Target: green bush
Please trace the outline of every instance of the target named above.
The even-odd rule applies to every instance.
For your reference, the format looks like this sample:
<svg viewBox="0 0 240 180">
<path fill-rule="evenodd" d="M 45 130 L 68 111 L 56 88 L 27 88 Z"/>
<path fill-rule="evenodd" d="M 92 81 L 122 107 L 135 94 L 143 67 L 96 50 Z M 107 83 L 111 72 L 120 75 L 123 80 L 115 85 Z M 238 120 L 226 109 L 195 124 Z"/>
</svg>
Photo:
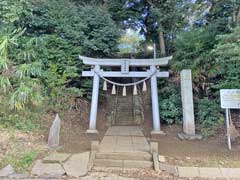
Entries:
<svg viewBox="0 0 240 180">
<path fill-rule="evenodd" d="M 19 130 L 28 131 L 32 131 L 38 128 L 39 126 L 39 122 L 36 120 L 38 120 L 40 115 L 39 114 L 38 112 L 33 112 L 30 110 L 26 110 L 23 112 L 12 112 L 7 110 L 3 111 L 3 109 L 0 115 L 0 122 L 1 126 L 8 128 L 14 128 Z"/>
<path fill-rule="evenodd" d="M 216 36 L 219 42 L 212 51 L 211 55 L 214 59 L 214 64 L 212 74 L 219 78 L 214 87 L 218 90 L 224 88 L 240 88 L 240 80 L 239 82 L 240 76 L 240 41 L 239 43 L 240 35 L 240 27 L 238 27 L 234 29 L 232 33 L 223 35 Z"/>
<path fill-rule="evenodd" d="M 204 136 L 209 136 L 213 135 L 218 128 L 223 124 L 224 120 L 224 118 L 221 113 L 221 109 L 219 103 L 218 103 L 214 100 L 206 98 L 202 99 L 200 99 L 198 103 L 198 115 L 197 113 L 200 122 L 201 132 Z"/>
<path fill-rule="evenodd" d="M 160 88 L 159 95 L 159 105 L 161 118 L 167 123 L 169 124 L 176 123 L 180 123 L 182 118 L 182 110 L 180 88 L 179 89 L 176 85 L 172 84 L 168 83 L 170 84 L 164 85 L 165 86 L 164 88 Z"/>
</svg>

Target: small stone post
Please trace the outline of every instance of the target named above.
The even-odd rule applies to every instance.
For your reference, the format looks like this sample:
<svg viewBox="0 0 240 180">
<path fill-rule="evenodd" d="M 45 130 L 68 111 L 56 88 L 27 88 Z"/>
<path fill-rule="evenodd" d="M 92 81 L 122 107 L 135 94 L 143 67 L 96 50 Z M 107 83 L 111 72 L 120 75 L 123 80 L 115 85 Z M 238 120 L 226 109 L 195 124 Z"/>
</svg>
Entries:
<svg viewBox="0 0 240 180">
<path fill-rule="evenodd" d="M 181 96 L 182 100 L 183 116 L 183 132 L 188 135 L 195 135 L 195 126 L 194 113 L 193 98 L 192 83 L 192 79 L 191 70 L 187 69 L 188 70 L 182 70 L 180 75 L 181 77 Z"/>
</svg>

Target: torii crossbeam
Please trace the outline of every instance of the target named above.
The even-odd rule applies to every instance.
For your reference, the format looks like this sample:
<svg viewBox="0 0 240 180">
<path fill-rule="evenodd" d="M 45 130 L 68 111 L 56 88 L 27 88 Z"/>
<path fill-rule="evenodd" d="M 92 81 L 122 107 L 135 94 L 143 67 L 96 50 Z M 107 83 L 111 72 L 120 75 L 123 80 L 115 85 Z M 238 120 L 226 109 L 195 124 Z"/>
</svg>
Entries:
<svg viewBox="0 0 240 180">
<path fill-rule="evenodd" d="M 93 86 L 92 95 L 91 108 L 89 124 L 89 128 L 86 133 L 98 133 L 96 126 L 98 103 L 100 77 L 134 77 L 134 78 L 138 77 L 142 78 L 151 77 L 151 97 L 152 103 L 153 125 L 153 130 L 150 134 L 162 134 L 160 127 L 160 121 L 159 110 L 158 97 L 157 80 L 158 76 L 160 78 L 169 77 L 169 72 L 162 72 L 156 68 L 159 66 L 167 66 L 170 59 L 172 59 L 172 56 L 168 57 L 152 59 L 107 59 L 91 58 L 83 56 L 78 56 L 83 62 L 84 64 L 94 66 L 94 68 L 90 71 L 83 71 L 82 74 L 83 77 L 93 77 Z M 149 67 L 148 71 L 129 71 L 129 67 Z M 121 67 L 121 71 L 105 71 L 100 68 L 104 66 L 105 67 Z"/>
</svg>

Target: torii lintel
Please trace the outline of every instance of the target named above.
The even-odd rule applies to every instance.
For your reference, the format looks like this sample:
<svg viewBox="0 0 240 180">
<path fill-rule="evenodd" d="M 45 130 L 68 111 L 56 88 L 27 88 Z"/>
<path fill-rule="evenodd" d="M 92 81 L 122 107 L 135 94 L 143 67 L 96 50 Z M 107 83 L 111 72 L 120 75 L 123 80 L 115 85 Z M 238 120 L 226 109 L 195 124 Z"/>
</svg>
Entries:
<svg viewBox="0 0 240 180">
<path fill-rule="evenodd" d="M 145 66 L 167 66 L 169 62 L 172 58 L 172 56 L 160 58 L 152 59 L 132 59 L 122 58 L 116 59 L 96 58 L 92 58 L 79 55 L 79 58 L 82 59 L 84 64 L 88 65 L 92 65 L 109 66 L 121 66 L 123 61 L 125 61 L 129 62 L 129 66 L 134 66 L 138 67 Z"/>
</svg>

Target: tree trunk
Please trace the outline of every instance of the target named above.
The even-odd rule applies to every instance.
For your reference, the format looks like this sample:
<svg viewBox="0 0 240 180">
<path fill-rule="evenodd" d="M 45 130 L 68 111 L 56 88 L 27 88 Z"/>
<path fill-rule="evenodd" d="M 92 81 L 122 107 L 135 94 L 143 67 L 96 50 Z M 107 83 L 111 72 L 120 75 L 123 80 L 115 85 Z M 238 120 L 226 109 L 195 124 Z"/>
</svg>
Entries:
<svg viewBox="0 0 240 180">
<path fill-rule="evenodd" d="M 163 56 L 167 55 L 166 54 L 166 50 L 165 46 L 164 35 L 162 31 L 160 31 L 159 34 L 159 42 L 161 54 Z"/>
<path fill-rule="evenodd" d="M 236 21 L 236 25 L 237 27 L 240 23 L 240 7 L 237 12 L 237 14 L 236 18 L 237 16 Z"/>
<path fill-rule="evenodd" d="M 238 26 L 240 22 L 240 8 L 236 10 L 233 12 L 233 23 L 234 27 Z"/>
</svg>

